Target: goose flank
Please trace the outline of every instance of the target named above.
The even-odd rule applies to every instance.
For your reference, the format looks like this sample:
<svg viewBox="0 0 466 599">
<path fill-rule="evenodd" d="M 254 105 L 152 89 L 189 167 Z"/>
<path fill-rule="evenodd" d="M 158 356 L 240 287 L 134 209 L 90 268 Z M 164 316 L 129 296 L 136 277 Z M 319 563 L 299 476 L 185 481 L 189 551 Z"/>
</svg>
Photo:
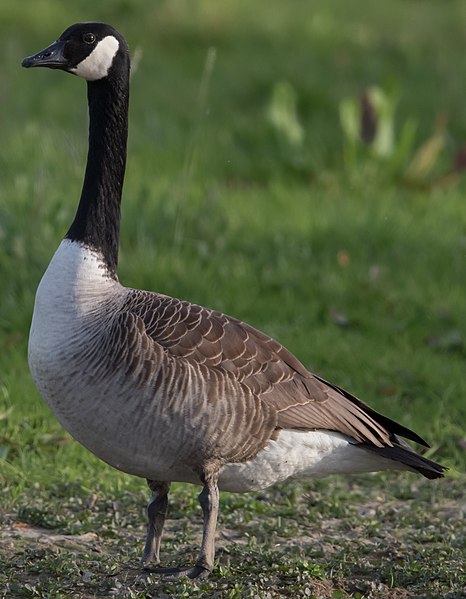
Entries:
<svg viewBox="0 0 466 599">
<path fill-rule="evenodd" d="M 65 71 L 87 80 L 89 115 L 89 148 L 82 192 L 74 220 L 46 270 L 37 291 L 29 341 L 29 367 L 38 389 L 65 429 L 94 454 L 117 469 L 146 479 L 153 495 L 148 507 L 148 528 L 142 563 L 157 573 L 205 578 L 214 569 L 214 544 L 220 490 L 239 492 L 258 490 L 288 479 L 323 476 L 335 473 L 367 472 L 390 469 L 411 470 L 431 479 L 442 477 L 446 468 L 415 453 L 401 437 L 427 445 L 417 434 L 379 413 L 344 390 L 311 373 L 278 342 L 245 323 L 221 313 L 158 293 L 127 288 L 120 284 L 117 274 L 120 221 L 120 205 L 125 171 L 128 118 L 130 57 L 126 41 L 113 27 L 100 23 L 79 23 L 70 27 L 46 49 L 23 60 L 23 67 L 46 67 Z M 193 566 L 160 568 L 160 544 L 168 502 L 169 486 L 174 481 L 202 485 L 199 498 L 203 513 L 203 535 L 198 559 Z"/>
</svg>

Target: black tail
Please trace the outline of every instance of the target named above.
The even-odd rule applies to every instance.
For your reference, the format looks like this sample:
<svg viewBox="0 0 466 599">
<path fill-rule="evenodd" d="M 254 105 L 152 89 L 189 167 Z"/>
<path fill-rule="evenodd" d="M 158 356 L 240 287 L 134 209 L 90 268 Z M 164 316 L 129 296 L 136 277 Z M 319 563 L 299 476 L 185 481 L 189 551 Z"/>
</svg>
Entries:
<svg viewBox="0 0 466 599">
<path fill-rule="evenodd" d="M 418 472 L 429 479 L 434 479 L 443 477 L 448 468 L 419 455 L 412 450 L 396 445 L 392 446 L 378 447 L 369 443 L 361 443 L 356 446 L 372 451 L 385 458 L 393 460 L 401 463 Z"/>
<path fill-rule="evenodd" d="M 405 465 L 411 469 L 418 472 L 429 479 L 434 479 L 443 477 L 448 468 L 434 462 L 415 453 L 405 441 L 399 437 L 404 437 L 423 445 L 429 447 L 428 443 L 413 431 L 385 416 L 379 413 L 366 404 L 343 389 L 315 375 L 318 380 L 332 388 L 341 394 L 347 399 L 358 406 L 377 422 L 383 426 L 389 432 L 391 441 L 394 446 L 387 446 L 379 447 L 370 443 L 355 443 L 356 446 L 366 449 L 383 457 Z"/>
<path fill-rule="evenodd" d="M 387 431 L 395 437 L 396 434 L 416 442 L 428 448 L 429 444 L 421 437 L 413 431 L 393 420 L 381 414 L 359 399 L 340 387 L 329 382 L 316 375 L 313 375 L 320 381 L 332 388 L 353 403 L 359 407 L 377 422 L 386 428 Z"/>
</svg>

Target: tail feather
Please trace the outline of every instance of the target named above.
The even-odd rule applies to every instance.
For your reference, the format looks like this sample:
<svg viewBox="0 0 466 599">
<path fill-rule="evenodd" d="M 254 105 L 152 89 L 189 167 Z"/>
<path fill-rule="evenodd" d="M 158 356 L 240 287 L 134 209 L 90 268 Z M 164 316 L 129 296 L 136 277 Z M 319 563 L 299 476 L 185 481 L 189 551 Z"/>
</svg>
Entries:
<svg viewBox="0 0 466 599">
<path fill-rule="evenodd" d="M 393 420 L 381 414 L 342 388 L 327 381 L 316 375 L 314 375 L 318 380 L 332 388 L 354 404 L 361 408 L 377 422 L 386 428 L 391 434 L 401 436 L 418 443 L 426 447 L 430 445 L 421 437 L 413 431 Z"/>
<path fill-rule="evenodd" d="M 385 458 L 399 462 L 418 472 L 429 479 L 434 479 L 443 477 L 448 468 L 417 454 L 413 450 L 396 445 L 392 446 L 378 447 L 369 443 L 359 443 L 357 446 L 375 453 Z"/>
</svg>

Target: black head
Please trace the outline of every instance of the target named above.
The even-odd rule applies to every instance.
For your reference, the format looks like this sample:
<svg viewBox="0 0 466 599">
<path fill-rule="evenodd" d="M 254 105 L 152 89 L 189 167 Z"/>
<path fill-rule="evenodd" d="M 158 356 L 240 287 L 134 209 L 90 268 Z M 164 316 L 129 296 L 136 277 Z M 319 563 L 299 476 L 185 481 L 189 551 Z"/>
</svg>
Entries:
<svg viewBox="0 0 466 599">
<path fill-rule="evenodd" d="M 112 27 L 102 23 L 92 22 L 88 23 L 78 23 L 66 29 L 58 39 L 49 46 L 37 54 L 27 57 L 22 62 L 23 67 L 45 67 L 63 70 L 81 77 L 89 81 L 94 81 L 109 77 L 122 71 L 127 72 L 129 65 L 129 54 L 127 45 L 123 37 Z"/>
</svg>

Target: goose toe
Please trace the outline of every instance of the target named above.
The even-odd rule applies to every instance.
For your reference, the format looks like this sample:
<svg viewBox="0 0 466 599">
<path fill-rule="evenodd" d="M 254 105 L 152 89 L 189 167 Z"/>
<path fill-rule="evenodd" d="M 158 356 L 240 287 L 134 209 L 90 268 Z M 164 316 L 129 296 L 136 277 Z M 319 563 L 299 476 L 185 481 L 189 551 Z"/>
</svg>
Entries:
<svg viewBox="0 0 466 599">
<path fill-rule="evenodd" d="M 176 580 L 181 577 L 187 577 L 191 579 L 195 579 L 204 580 L 208 578 L 212 570 L 212 569 L 197 564 L 193 566 L 169 567 L 162 568 L 146 566 L 145 571 L 163 576 L 167 581 Z"/>
</svg>

